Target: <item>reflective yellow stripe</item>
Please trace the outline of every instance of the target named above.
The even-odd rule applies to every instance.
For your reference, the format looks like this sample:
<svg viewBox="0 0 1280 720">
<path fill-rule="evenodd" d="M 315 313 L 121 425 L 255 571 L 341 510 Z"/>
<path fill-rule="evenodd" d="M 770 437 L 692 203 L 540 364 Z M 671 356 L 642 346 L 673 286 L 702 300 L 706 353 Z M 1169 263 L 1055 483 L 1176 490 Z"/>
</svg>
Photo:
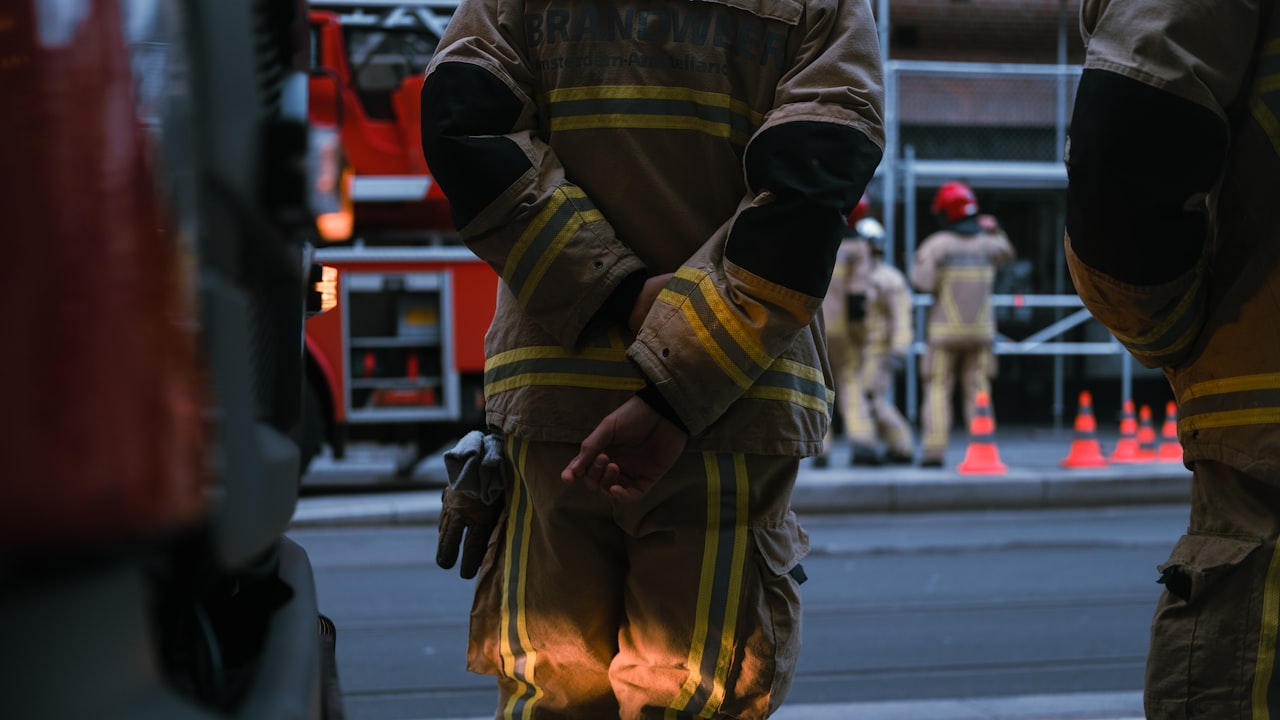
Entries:
<svg viewBox="0 0 1280 720">
<path fill-rule="evenodd" d="M 803 379 L 819 383 L 825 383 L 825 378 L 819 368 L 812 367 L 793 360 L 783 359 L 777 359 L 770 365 L 769 369 L 787 374 L 794 375 Z"/>
<path fill-rule="evenodd" d="M 704 453 L 704 463 L 707 479 L 707 521 L 697 604 L 697 617 L 687 662 L 689 673 L 676 698 L 663 714 L 667 720 L 675 720 L 684 712 L 698 718 L 713 718 L 725 696 L 736 644 L 736 633 L 748 542 L 749 484 L 744 454 L 722 455 Z M 720 466 L 727 459 L 731 464 L 731 484 L 727 487 Z M 715 652 L 710 679 L 703 672 L 708 652 Z M 732 508 L 726 513 L 722 513 L 725 493 L 731 493 Z M 718 608 L 712 603 L 718 592 L 724 603 Z M 704 690 L 703 697 L 698 698 L 699 690 Z"/>
<path fill-rule="evenodd" d="M 574 387 L 607 390 L 626 390 L 637 391 L 645 385 L 645 381 L 641 379 L 620 378 L 586 374 L 560 373 L 527 373 L 491 383 L 486 383 L 484 387 L 484 395 L 491 396 L 523 387 L 543 386 L 548 387 Z"/>
<path fill-rule="evenodd" d="M 504 280 L 510 282 L 515 271 L 524 255 L 539 234 L 567 199 L 569 194 L 558 190 L 554 192 L 546 204 L 538 213 L 524 230 L 510 252 L 501 274 Z"/>
<path fill-rule="evenodd" d="M 1214 412 L 1198 414 L 1188 417 L 1179 418 L 1177 425 L 1180 434 L 1197 430 L 1248 425 L 1280 423 L 1280 408 L 1257 408 L 1249 409 Z"/>
<path fill-rule="evenodd" d="M 538 260 L 522 288 L 518 298 L 521 305 L 527 305 L 530 297 L 538 285 L 553 261 L 559 254 L 582 225 L 590 222 L 602 220 L 604 216 L 597 210 L 590 210 L 585 212 L 578 212 L 569 220 Z"/>
<path fill-rule="evenodd" d="M 811 395 L 786 388 L 756 385 L 750 388 L 744 393 L 744 397 L 754 399 L 784 401 L 816 411 L 826 413 L 830 410 L 830 400 L 824 401 Z"/>
<path fill-rule="evenodd" d="M 684 100 L 714 107 L 726 108 L 747 117 L 754 123 L 759 124 L 763 119 L 763 114 L 753 110 L 745 103 L 734 99 L 727 94 L 693 90 L 685 87 L 641 86 L 597 86 L 555 89 L 543 94 L 551 102 L 599 99 L 641 99 Z"/>
<path fill-rule="evenodd" d="M 507 676 L 516 682 L 517 688 L 503 708 L 503 718 L 514 720 L 531 718 L 535 704 L 541 699 L 544 693 L 536 684 L 534 675 L 538 655 L 529 639 L 525 597 L 528 560 L 528 550 L 531 533 L 530 511 L 524 489 L 527 459 L 527 445 L 509 436 L 506 444 L 508 456 L 515 461 L 515 480 L 512 485 L 511 509 L 506 530 L 506 544 L 500 625 L 503 629 L 500 645 L 504 671 Z M 512 641 L 513 629 L 516 640 Z"/>
<path fill-rule="evenodd" d="M 745 389 L 751 386 L 752 379 L 744 374 L 728 357 L 715 341 L 710 331 L 704 324 L 690 303 L 682 302 L 679 307 L 682 313 L 707 352 L 721 369 L 724 374 L 740 387 Z"/>
<path fill-rule="evenodd" d="M 747 519 L 749 515 L 749 486 L 744 454 L 734 454 L 733 458 L 736 506 L 733 521 L 733 551 L 730 563 L 730 571 L 726 605 L 722 622 L 722 631 L 713 689 L 710 700 L 698 715 L 704 718 L 711 718 L 723 702 L 727 687 L 727 682 L 736 644 L 736 632 L 748 543 Z"/>
<path fill-rule="evenodd" d="M 1229 393 L 1262 390 L 1280 389 L 1280 373 L 1264 373 L 1204 381 L 1192 384 L 1183 390 L 1179 397 L 1179 405 L 1196 398 Z"/>
<path fill-rule="evenodd" d="M 743 324 L 738 314 L 733 311 L 719 294 L 712 283 L 699 281 L 698 285 L 705 300 L 730 336 L 739 347 L 762 369 L 767 368 L 773 360 L 758 343 L 753 335 Z"/>
<path fill-rule="evenodd" d="M 1262 613 L 1260 621 L 1259 641 L 1252 695 L 1253 712 L 1251 720 L 1270 720 L 1268 693 L 1275 667 L 1278 627 L 1280 620 L 1280 544 L 1273 551 L 1264 586 Z"/>
<path fill-rule="evenodd" d="M 749 137 L 746 133 L 733 129 L 731 125 L 692 117 L 659 115 L 633 115 L 612 114 L 608 115 L 590 115 L 555 118 L 550 122 L 551 131 L 565 131 L 604 128 L 618 129 L 625 128 L 647 129 L 690 130 L 701 132 L 708 135 L 745 142 Z"/>
<path fill-rule="evenodd" d="M 1254 94 L 1248 102 L 1251 114 L 1261 127 L 1271 142 L 1274 150 L 1280 155 L 1280 121 L 1262 101 L 1259 94 Z"/>
<path fill-rule="evenodd" d="M 512 350 L 497 354 L 487 359 L 485 365 L 486 370 L 513 362 L 532 359 L 559 359 L 568 358 L 623 362 L 627 361 L 625 348 L 604 348 L 600 347 L 586 348 L 576 351 L 569 351 L 559 346 L 531 346 Z"/>
<path fill-rule="evenodd" d="M 707 531 L 705 535 L 695 625 L 686 662 L 690 671 L 675 700 L 665 711 L 665 720 L 677 720 L 679 710 L 685 708 L 702 682 L 701 661 L 705 648 L 705 642 L 711 609 L 711 597 L 715 573 L 715 559 L 718 553 L 720 505 L 719 501 L 721 478 L 716 457 L 713 453 L 704 453 L 704 464 L 707 482 Z"/>
<path fill-rule="evenodd" d="M 1127 345 L 1148 345 L 1161 338 L 1186 314 L 1194 302 L 1198 313 L 1201 309 L 1199 289 L 1203 281 L 1206 259 L 1202 257 L 1195 269 L 1192 282 L 1173 311 L 1153 329 L 1139 336 L 1130 336 L 1111 330 L 1118 340 Z M 1184 346 L 1199 329 L 1199 323 L 1194 321 L 1175 346 L 1166 346 L 1170 349 L 1158 351 L 1146 351 L 1152 354 L 1172 352 Z"/>
</svg>

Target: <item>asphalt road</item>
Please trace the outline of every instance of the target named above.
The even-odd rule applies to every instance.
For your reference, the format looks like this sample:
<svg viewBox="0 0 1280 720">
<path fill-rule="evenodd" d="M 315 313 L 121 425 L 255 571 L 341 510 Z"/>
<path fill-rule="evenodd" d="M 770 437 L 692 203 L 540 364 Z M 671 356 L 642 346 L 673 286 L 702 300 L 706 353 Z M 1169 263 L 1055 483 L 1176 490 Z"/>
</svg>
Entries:
<svg viewBox="0 0 1280 720">
<path fill-rule="evenodd" d="M 788 707 L 875 701 L 919 702 L 931 698 L 986 698 L 1040 694 L 1135 692 L 1140 689 L 1150 614 L 1159 591 L 1155 569 L 1186 525 L 1186 506 L 1131 507 L 1094 509 L 874 515 L 825 515 L 802 518 L 814 548 L 806 563 L 804 648 Z M 337 622 L 339 667 L 350 720 L 394 720 L 492 717 L 493 679 L 466 673 L 462 659 L 472 584 L 434 566 L 435 530 L 426 525 L 376 527 L 297 528 L 289 534 L 307 549 L 314 565 L 321 609 Z"/>
</svg>

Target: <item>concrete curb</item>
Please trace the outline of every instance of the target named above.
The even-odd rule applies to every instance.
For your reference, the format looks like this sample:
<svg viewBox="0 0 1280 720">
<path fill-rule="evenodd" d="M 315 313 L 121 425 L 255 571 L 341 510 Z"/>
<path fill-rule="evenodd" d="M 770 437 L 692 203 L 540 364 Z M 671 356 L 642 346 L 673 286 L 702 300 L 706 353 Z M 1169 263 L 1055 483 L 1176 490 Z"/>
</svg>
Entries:
<svg viewBox="0 0 1280 720">
<path fill-rule="evenodd" d="M 800 514 L 911 512 L 948 510 L 1039 509 L 1062 507 L 1088 507 L 1131 504 L 1167 504 L 1188 502 L 1191 473 L 1180 467 L 1136 466 L 1098 470 L 1051 471 L 1013 470 L 998 476 L 968 476 L 945 470 L 896 469 L 854 470 L 803 470 L 793 493 L 793 508 Z M 441 505 L 439 488 L 408 491 L 306 498 L 300 499 L 291 525 L 295 527 L 406 524 L 432 524 L 438 521 Z"/>
</svg>

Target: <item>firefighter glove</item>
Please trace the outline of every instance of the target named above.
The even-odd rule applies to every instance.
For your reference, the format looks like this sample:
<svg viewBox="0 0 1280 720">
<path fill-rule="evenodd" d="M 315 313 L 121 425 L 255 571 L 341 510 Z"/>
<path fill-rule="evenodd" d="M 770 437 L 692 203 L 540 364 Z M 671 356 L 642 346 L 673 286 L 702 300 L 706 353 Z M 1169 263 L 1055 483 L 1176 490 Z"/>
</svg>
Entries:
<svg viewBox="0 0 1280 720">
<path fill-rule="evenodd" d="M 503 509 L 507 479 L 506 464 L 502 454 L 502 436 L 472 431 L 443 456 L 450 481 L 443 491 L 436 562 L 443 569 L 453 569 L 461 552 L 460 576 L 465 579 L 474 578 L 486 553 L 490 538 L 497 526 Z"/>
</svg>

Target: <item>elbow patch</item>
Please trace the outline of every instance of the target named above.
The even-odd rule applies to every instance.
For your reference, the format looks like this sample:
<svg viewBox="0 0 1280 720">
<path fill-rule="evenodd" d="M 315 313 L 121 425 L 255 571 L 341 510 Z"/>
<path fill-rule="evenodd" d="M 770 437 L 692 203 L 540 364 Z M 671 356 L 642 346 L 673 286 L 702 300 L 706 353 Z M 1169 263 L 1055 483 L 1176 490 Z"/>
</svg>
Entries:
<svg viewBox="0 0 1280 720">
<path fill-rule="evenodd" d="M 745 162 L 747 180 L 753 192 L 770 191 L 777 200 L 771 204 L 748 208 L 737 217 L 726 244 L 725 257 L 739 266 L 774 283 L 817 298 L 826 293 L 845 226 L 845 216 L 856 205 L 880 161 L 883 151 L 858 130 L 830 122 L 791 122 L 767 130 L 751 141 Z"/>
<path fill-rule="evenodd" d="M 1200 209 L 1187 210 L 1188 199 L 1211 190 L 1220 172 L 1229 143 L 1226 124 L 1205 107 L 1112 72 L 1089 69 L 1082 74 L 1072 117 L 1068 163 L 1067 228 L 1073 251 L 1088 265 L 1120 281 L 1150 286 L 1171 280 L 1192 268 L 1199 259 L 1207 234 L 1208 216 Z"/>
<path fill-rule="evenodd" d="M 455 226 L 462 228 L 532 166 L 520 147 L 504 135 L 511 132 L 522 111 L 522 103 L 500 80 L 481 67 L 469 63 L 452 62 L 441 64 L 424 82 L 421 94 L 421 133 L 424 158 L 433 176 L 449 200 Z"/>
</svg>

